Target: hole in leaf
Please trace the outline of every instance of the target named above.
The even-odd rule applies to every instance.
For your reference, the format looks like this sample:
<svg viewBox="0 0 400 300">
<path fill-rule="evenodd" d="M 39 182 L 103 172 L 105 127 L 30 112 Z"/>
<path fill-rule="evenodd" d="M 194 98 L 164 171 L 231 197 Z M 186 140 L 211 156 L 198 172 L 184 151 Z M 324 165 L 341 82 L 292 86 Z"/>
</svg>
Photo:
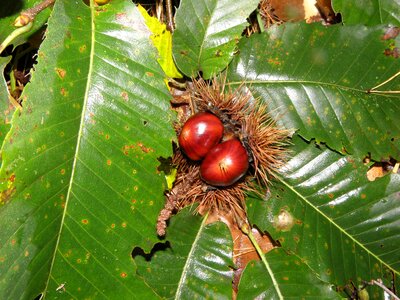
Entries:
<svg viewBox="0 0 400 300">
<path fill-rule="evenodd" d="M 134 259 L 138 256 L 142 256 L 147 262 L 151 261 L 152 257 L 158 252 L 160 251 L 164 251 L 171 248 L 170 244 L 168 241 L 164 243 L 156 243 L 151 250 L 150 253 L 146 253 L 143 249 L 139 247 L 135 247 L 132 252 L 131 254 L 133 259 Z"/>
<path fill-rule="evenodd" d="M 157 170 L 164 173 L 165 174 L 171 174 L 171 173 L 174 168 L 172 162 L 172 158 L 170 157 L 166 158 L 162 157 L 158 157 L 157 159 L 160 163 L 160 164 L 157 168 Z"/>
</svg>

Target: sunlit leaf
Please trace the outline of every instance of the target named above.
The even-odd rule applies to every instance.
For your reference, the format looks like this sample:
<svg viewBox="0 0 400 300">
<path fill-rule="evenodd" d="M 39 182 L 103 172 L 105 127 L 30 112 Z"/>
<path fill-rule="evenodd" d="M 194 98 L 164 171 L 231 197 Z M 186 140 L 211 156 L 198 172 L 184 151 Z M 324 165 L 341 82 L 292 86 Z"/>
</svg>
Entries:
<svg viewBox="0 0 400 300">
<path fill-rule="evenodd" d="M 314 143 L 308 144 L 296 136 L 292 148 L 293 156 L 284 168 L 280 179 L 271 188 L 271 196 L 265 201 L 254 199 L 249 202 L 249 215 L 251 222 L 270 233 L 274 239 L 279 240 L 282 247 L 299 255 L 324 280 L 342 287 L 352 281 L 357 287 L 367 280 L 382 278 L 387 286 L 391 286 L 392 274 L 400 274 L 400 254 L 398 247 L 400 240 L 400 205 L 400 175 L 394 174 L 369 182 L 366 176 L 367 167 L 356 163 L 355 158 L 338 154 L 324 147 L 319 149 Z M 379 289 L 367 288 L 371 295 L 383 292 Z M 400 283 L 395 282 L 397 289 Z"/>
<path fill-rule="evenodd" d="M 333 26 L 325 27 L 319 24 L 287 24 L 271 28 L 265 33 L 242 40 L 239 46 L 240 52 L 228 70 L 228 78 L 233 86 L 246 82 L 254 93 L 269 104 L 280 124 L 287 128 L 297 129 L 300 135 L 308 140 L 315 139 L 340 152 L 353 154 L 361 159 L 370 153 L 373 159 L 400 158 L 400 126 L 397 120 L 400 113 L 400 94 L 367 94 L 368 90 L 389 78 L 400 70 L 400 60 L 384 54 L 389 42 L 381 39 L 385 31 L 382 26 L 369 28 L 362 26 Z M 392 80 L 383 87 L 384 90 L 400 90 L 400 80 Z"/>
<path fill-rule="evenodd" d="M 274 249 L 265 255 L 267 261 L 270 267 L 269 271 L 261 261 L 249 263 L 242 275 L 239 287 L 238 299 L 317 299 L 341 299 L 330 284 L 321 281 L 312 271 L 308 266 L 297 257 L 293 255 L 289 255 L 281 249 Z"/>
<path fill-rule="evenodd" d="M 144 278 L 148 285 L 152 287 L 159 296 L 165 298 L 186 299 L 197 298 L 230 299 L 232 294 L 233 265 L 232 260 L 232 240 L 228 229 L 222 222 L 206 225 L 207 217 L 203 218 L 193 215 L 192 209 L 186 209 L 173 218 L 168 229 L 167 239 L 170 247 L 165 250 L 156 252 L 147 263 L 142 256 L 136 256 L 135 260 L 138 266 L 138 274 Z"/>
<path fill-rule="evenodd" d="M 358 24 L 372 25 L 385 24 L 400 25 L 400 13 L 399 8 L 400 4 L 399 0 L 388 1 L 374 0 L 333 0 L 332 5 L 336 13 L 341 13 L 343 22 L 345 25 Z"/>
<path fill-rule="evenodd" d="M 176 29 L 173 36 L 173 52 L 178 68 L 187 76 L 195 76 L 200 72 L 202 72 L 203 77 L 207 79 L 226 68 L 233 56 L 235 49 L 243 31 L 248 24 L 246 20 L 252 11 L 256 9 L 259 1 L 253 0 L 242 0 L 238 1 L 220 0 L 183 0 L 176 14 Z"/>
<path fill-rule="evenodd" d="M 58 0 L 49 21 L 47 36 L 39 52 L 37 67 L 22 96 L 24 109 L 12 120 L 12 128 L 2 150 L 3 165 L 1 171 L 2 190 L 0 212 L 0 299 L 33 299 L 41 293 L 46 298 L 100 299 L 105 298 L 134 299 L 148 299 L 155 294 L 136 275 L 131 253 L 134 244 L 138 244 L 148 251 L 158 241 L 155 231 L 157 216 L 164 202 L 165 178 L 158 170 L 158 158 L 171 156 L 171 141 L 175 135 L 171 125 L 173 119 L 169 111 L 169 92 L 164 82 L 165 76 L 156 60 L 157 54 L 150 40 L 150 33 L 137 9 L 131 1 L 116 0 L 106 7 L 88 7 L 81 1 Z"/>
</svg>

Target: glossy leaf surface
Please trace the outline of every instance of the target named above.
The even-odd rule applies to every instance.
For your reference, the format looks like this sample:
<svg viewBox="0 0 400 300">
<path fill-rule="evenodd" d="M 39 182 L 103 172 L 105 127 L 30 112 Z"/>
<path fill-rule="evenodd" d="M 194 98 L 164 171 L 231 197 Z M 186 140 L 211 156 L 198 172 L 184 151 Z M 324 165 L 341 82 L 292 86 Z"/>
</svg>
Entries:
<svg viewBox="0 0 400 300">
<path fill-rule="evenodd" d="M 178 67 L 186 76 L 196 76 L 200 71 L 206 80 L 226 68 L 228 64 L 232 59 L 235 49 L 243 31 L 248 24 L 246 20 L 252 11 L 256 9 L 258 1 L 252 0 L 248 1 L 208 0 L 189 1 L 182 1 L 176 15 L 176 29 L 173 35 L 173 54 Z"/>
<path fill-rule="evenodd" d="M 271 270 L 267 270 L 264 264 L 259 261 L 257 262 L 253 261 L 248 264 L 242 275 L 239 287 L 238 299 L 332 299 L 341 299 L 338 294 L 334 291 L 333 287 L 327 283 L 321 281 L 312 271 L 308 266 L 297 257 L 293 255 L 289 255 L 281 249 L 274 249 L 265 255 Z"/>
<path fill-rule="evenodd" d="M 400 25 L 400 13 L 399 8 L 400 4 L 399 0 L 386 1 L 376 0 L 332 0 L 332 6 L 336 13 L 341 13 L 343 22 L 345 25 L 358 24 L 372 25 L 385 24 Z"/>
<path fill-rule="evenodd" d="M 135 260 L 138 267 L 138 272 L 160 297 L 164 298 L 187 299 L 195 298 L 230 299 L 232 294 L 233 263 L 232 258 L 232 240 L 228 229 L 222 222 L 206 225 L 207 217 L 194 216 L 192 209 L 186 209 L 173 218 L 168 229 L 167 237 L 170 247 L 163 251 L 156 252 L 151 258 L 151 262 L 146 262 L 142 256 L 136 256 Z"/>
<path fill-rule="evenodd" d="M 390 286 L 391 273 L 400 274 L 400 254 L 397 249 L 400 242 L 400 224 L 399 220 L 400 210 L 400 175 L 394 174 L 369 182 L 366 176 L 367 168 L 352 156 L 342 156 L 324 147 L 320 149 L 313 143 L 309 144 L 296 137 L 292 148 L 294 155 L 283 170 L 280 181 L 272 187 L 270 198 L 266 201 L 255 199 L 249 202 L 249 215 L 251 222 L 266 230 L 281 243 L 284 248 L 297 254 L 326 281 L 343 287 L 352 280 L 356 286 L 364 281 L 379 278 L 383 279 L 386 285 Z M 382 290 L 369 288 L 371 296 Z"/>
<path fill-rule="evenodd" d="M 131 253 L 134 244 L 139 244 L 145 249 L 150 249 L 157 240 L 155 229 L 157 215 L 163 204 L 164 178 L 157 169 L 157 157 L 171 155 L 171 141 L 174 137 L 169 110 L 169 93 L 164 82 L 164 75 L 156 60 L 156 52 L 150 41 L 150 34 L 140 14 L 130 1 L 113 1 L 112 6 L 89 7 L 80 1 L 57 1 L 49 21 L 47 36 L 38 54 L 38 63 L 30 84 L 23 90 L 24 110 L 13 119 L 13 128 L 2 149 L 3 165 L 1 171 L 2 188 L 0 214 L 1 231 L 0 236 L 0 299 L 33 299 L 41 292 L 45 298 L 96 298 L 147 299 L 155 295 L 135 274 Z"/>
<path fill-rule="evenodd" d="M 383 27 L 343 26 L 324 27 L 319 24 L 287 24 L 271 28 L 268 32 L 242 40 L 240 44 L 240 56 L 236 57 L 228 71 L 228 78 L 234 87 L 244 81 L 250 86 L 254 94 L 269 104 L 282 125 L 287 128 L 297 129 L 300 135 L 308 140 L 315 139 L 340 152 L 353 154 L 361 159 L 371 152 L 372 159 L 400 158 L 400 127 L 397 121 L 400 111 L 399 94 L 368 94 L 366 91 L 384 81 L 400 70 L 400 60 L 384 54 L 389 41 L 381 39 L 385 31 Z M 380 89 L 386 90 L 400 90 L 400 80 L 392 80 Z"/>
</svg>

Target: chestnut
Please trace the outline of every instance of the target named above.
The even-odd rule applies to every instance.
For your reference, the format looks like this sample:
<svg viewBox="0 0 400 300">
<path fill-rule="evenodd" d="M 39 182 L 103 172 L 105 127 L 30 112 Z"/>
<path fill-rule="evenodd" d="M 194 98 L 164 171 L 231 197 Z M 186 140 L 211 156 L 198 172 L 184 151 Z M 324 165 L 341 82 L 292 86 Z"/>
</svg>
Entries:
<svg viewBox="0 0 400 300">
<path fill-rule="evenodd" d="M 200 169 L 200 175 L 203 180 L 210 185 L 222 187 L 229 186 L 238 181 L 247 172 L 249 165 L 247 151 L 238 139 L 234 138 L 221 143 L 212 148 L 207 154 L 201 164 Z"/>
<path fill-rule="evenodd" d="M 210 149 L 217 145 L 220 141 L 223 135 L 224 127 L 220 119 L 216 116 L 208 112 L 201 112 L 194 115 L 187 120 L 182 129 L 178 139 L 180 147 L 187 156 L 192 160 L 201 160 L 208 153 Z"/>
</svg>

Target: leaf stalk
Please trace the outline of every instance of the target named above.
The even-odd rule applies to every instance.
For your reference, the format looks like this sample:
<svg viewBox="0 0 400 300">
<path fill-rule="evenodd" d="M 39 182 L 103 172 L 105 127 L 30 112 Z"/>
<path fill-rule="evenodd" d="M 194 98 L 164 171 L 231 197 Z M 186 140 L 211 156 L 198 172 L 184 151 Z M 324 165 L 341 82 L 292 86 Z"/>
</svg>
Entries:
<svg viewBox="0 0 400 300">
<path fill-rule="evenodd" d="M 251 229 L 247 223 L 246 223 L 241 226 L 241 228 L 242 232 L 246 234 L 249 238 L 261 259 L 267 270 L 270 275 L 272 281 L 275 289 L 278 295 L 278 298 L 283 300 L 284 299 L 279 287 L 278 283 L 276 280 L 272 270 L 262 250 L 257 241 L 252 233 Z"/>
</svg>

